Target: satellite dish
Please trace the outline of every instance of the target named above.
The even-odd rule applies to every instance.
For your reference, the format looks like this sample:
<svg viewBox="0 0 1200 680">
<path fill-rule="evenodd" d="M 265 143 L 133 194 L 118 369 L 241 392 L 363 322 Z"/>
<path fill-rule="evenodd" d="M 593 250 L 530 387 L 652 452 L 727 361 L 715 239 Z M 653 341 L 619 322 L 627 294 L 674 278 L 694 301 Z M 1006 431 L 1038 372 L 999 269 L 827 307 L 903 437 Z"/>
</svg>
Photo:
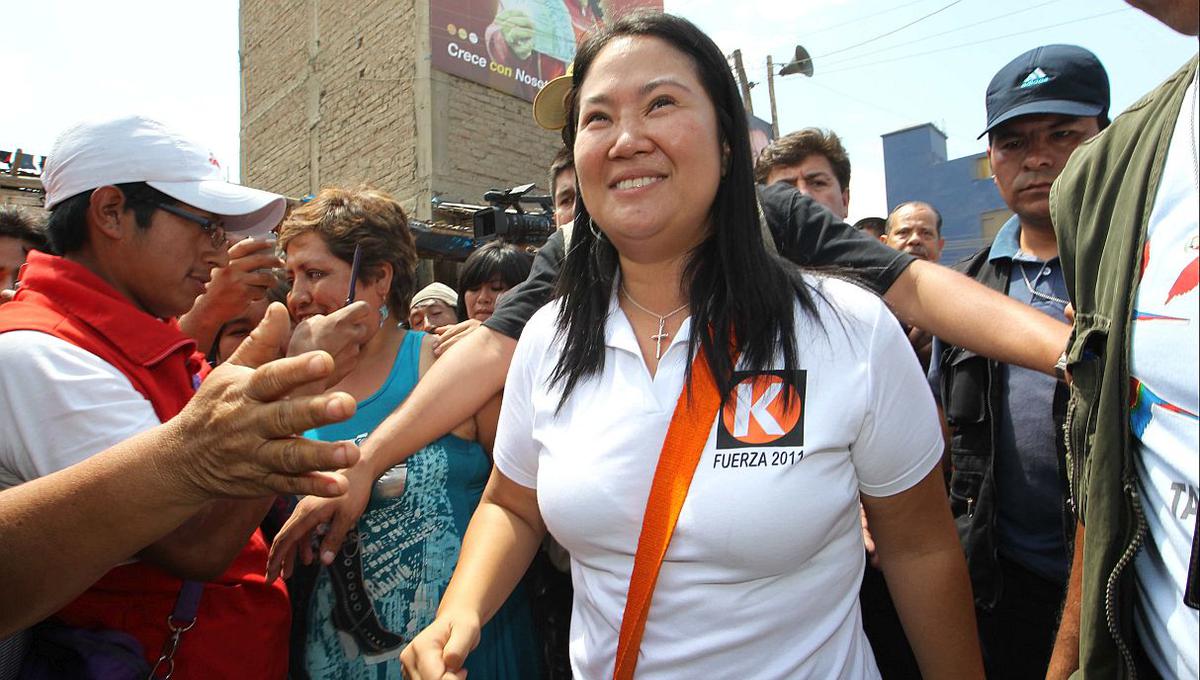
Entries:
<svg viewBox="0 0 1200 680">
<path fill-rule="evenodd" d="M 814 72 L 812 60 L 808 52 L 802 46 L 797 45 L 795 49 L 795 55 L 793 60 L 782 68 L 780 72 L 781 77 L 799 73 L 812 78 Z"/>
</svg>

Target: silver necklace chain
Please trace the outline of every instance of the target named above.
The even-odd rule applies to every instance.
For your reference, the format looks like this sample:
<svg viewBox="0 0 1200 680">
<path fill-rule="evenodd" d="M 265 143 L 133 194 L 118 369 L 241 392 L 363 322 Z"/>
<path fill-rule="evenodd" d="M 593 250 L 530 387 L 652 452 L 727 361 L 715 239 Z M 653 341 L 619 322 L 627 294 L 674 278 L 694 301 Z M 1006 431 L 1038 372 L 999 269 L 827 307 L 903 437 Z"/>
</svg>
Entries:
<svg viewBox="0 0 1200 680">
<path fill-rule="evenodd" d="M 1026 270 L 1022 262 L 1018 261 L 1013 263 L 1018 266 L 1025 284 L 1030 294 L 1037 298 L 1058 304 L 1064 307 L 1069 304 L 1068 300 L 1051 295 L 1037 290 L 1031 282 L 1026 272 Z"/>
<path fill-rule="evenodd" d="M 664 315 L 660 315 L 657 313 L 648 309 L 640 304 L 630 295 L 622 282 L 620 284 L 620 290 L 627 300 L 638 309 L 656 318 L 658 321 L 657 333 L 651 336 L 650 339 L 656 342 L 656 360 L 661 359 L 662 349 L 662 341 L 670 336 L 665 330 L 665 324 L 667 319 L 682 311 L 688 307 L 687 303 Z"/>
</svg>

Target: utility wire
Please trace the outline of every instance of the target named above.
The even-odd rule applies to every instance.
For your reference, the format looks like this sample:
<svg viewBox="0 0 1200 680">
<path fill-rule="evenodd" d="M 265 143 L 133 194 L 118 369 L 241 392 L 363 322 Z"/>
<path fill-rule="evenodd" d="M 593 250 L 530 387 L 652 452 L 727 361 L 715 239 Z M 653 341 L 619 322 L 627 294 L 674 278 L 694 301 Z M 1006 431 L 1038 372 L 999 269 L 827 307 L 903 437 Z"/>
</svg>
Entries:
<svg viewBox="0 0 1200 680">
<path fill-rule="evenodd" d="M 806 85 L 812 85 L 836 95 L 863 105 L 879 110 L 907 123 L 920 120 L 920 117 L 897 111 L 881 106 L 877 102 L 873 102 L 835 89 L 821 83 L 814 79 L 806 83 Z"/>
<path fill-rule="evenodd" d="M 1045 2 L 995 16 L 941 32 L 928 35 L 908 41 L 880 48 L 869 53 L 856 55 L 850 55 L 837 59 L 832 60 L 832 64 L 822 63 L 823 68 L 827 66 L 843 64 L 863 58 L 940 37 L 988 23 L 1044 7 L 1063 0 L 1046 0 Z"/>
<path fill-rule="evenodd" d="M 910 22 L 858 43 L 814 57 L 810 61 L 815 62 L 816 59 L 822 59 L 835 54 L 839 54 L 862 46 L 894 34 L 940 13 L 960 3 L 963 0 L 953 0 L 947 4 Z"/>
<path fill-rule="evenodd" d="M 1051 29 L 1128 11 L 1128 7 L 1119 9 L 1054 24 L 1039 26 L 1033 29 L 1008 34 L 954 45 L 918 53 L 906 55 L 860 64 L 854 64 L 821 73 L 822 77 L 847 71 L 919 57 L 966 47 L 972 47 L 987 43 Z"/>
<path fill-rule="evenodd" d="M 913 1 L 871 14 L 862 16 L 818 29 L 814 31 L 804 33 L 803 36 L 806 39 L 813 36 L 825 33 L 832 30 L 887 14 L 910 6 L 925 2 L 928 0 L 913 0 Z"/>
</svg>

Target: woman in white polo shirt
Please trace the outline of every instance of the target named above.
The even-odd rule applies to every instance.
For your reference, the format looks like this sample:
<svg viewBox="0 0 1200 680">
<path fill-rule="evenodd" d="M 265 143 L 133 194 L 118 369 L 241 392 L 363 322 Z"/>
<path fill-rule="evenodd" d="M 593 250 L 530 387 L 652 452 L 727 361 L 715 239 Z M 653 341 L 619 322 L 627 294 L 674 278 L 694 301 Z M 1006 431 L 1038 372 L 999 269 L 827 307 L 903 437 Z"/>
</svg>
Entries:
<svg viewBox="0 0 1200 680">
<path fill-rule="evenodd" d="M 535 314 L 522 336 L 508 377 L 491 481 L 469 527 L 458 567 L 435 620 L 401 655 L 410 678 L 441 678 L 458 670 L 486 622 L 519 578 L 547 528 L 570 552 L 575 593 L 569 653 L 576 678 L 612 678 L 621 622 L 648 495 L 663 441 L 696 352 L 702 352 L 725 402 L 708 435 L 653 593 L 636 668 L 639 678 L 871 678 L 880 675 L 861 627 L 857 596 L 865 562 L 858 503 L 866 509 L 886 576 L 926 678 L 982 677 L 969 586 L 938 470 L 942 444 L 931 396 L 898 324 L 875 296 L 845 281 L 802 275 L 765 249 L 756 208 L 744 110 L 720 49 L 689 22 L 669 15 L 635 13 L 586 41 L 576 56 L 564 138 L 574 151 L 580 191 L 572 242 L 562 275 L 561 298 Z M 740 356 L 736 369 L 725 349 L 735 337 Z"/>
</svg>

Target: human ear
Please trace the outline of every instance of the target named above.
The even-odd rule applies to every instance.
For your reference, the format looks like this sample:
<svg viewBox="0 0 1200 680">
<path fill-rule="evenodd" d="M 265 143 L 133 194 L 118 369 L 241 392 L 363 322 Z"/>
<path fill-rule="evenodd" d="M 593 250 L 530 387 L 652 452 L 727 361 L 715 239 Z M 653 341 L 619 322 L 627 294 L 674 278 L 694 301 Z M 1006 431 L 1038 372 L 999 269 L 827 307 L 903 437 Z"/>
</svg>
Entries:
<svg viewBox="0 0 1200 680">
<path fill-rule="evenodd" d="M 123 217 L 127 210 L 127 203 L 124 193 L 116 187 L 111 185 L 106 185 L 95 189 L 90 196 L 86 218 L 89 225 L 95 227 L 100 234 L 115 240 L 120 239 L 124 232 Z"/>
</svg>

